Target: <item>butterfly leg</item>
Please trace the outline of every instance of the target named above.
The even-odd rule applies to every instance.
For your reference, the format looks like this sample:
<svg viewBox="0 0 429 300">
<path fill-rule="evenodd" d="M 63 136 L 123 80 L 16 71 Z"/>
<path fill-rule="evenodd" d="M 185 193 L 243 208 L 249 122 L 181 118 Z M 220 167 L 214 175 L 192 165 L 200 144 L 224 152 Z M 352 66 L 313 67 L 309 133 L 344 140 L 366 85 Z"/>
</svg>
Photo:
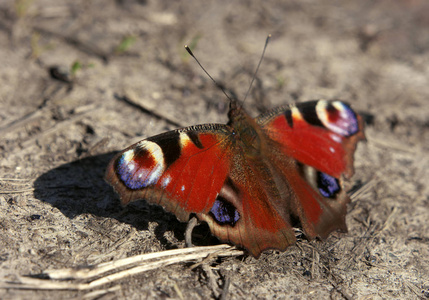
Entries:
<svg viewBox="0 0 429 300">
<path fill-rule="evenodd" d="M 192 217 L 189 221 L 187 227 L 185 231 L 185 241 L 186 247 L 191 247 L 195 246 L 192 244 L 192 234 L 193 230 L 198 224 L 198 220 L 196 217 Z"/>
</svg>

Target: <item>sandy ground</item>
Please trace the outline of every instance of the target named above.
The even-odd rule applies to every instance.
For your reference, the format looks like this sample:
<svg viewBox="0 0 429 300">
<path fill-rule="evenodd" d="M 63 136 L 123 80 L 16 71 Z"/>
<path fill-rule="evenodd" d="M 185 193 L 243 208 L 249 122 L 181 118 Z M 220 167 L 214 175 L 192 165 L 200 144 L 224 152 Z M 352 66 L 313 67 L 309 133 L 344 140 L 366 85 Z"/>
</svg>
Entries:
<svg viewBox="0 0 429 300">
<path fill-rule="evenodd" d="M 375 1 L 138 1 L 127 0 L 105 1 L 1 0 L 0 8 L 0 299 L 145 299 L 149 298 L 202 299 L 223 297 L 232 299 L 429 299 L 429 155 L 429 2 L 422 0 Z M 253 115 L 282 104 L 321 98 L 346 100 L 365 117 L 367 142 L 359 145 L 356 155 L 356 174 L 347 186 L 362 186 L 349 206 L 348 234 L 334 233 L 325 241 L 308 241 L 302 238 L 285 252 L 267 251 L 258 260 L 245 255 L 213 259 L 191 269 L 192 262 L 178 263 L 125 278 L 91 290 L 51 290 L 10 288 L 10 282 L 17 282 L 22 275 L 36 275 L 48 270 L 93 265 L 145 253 L 183 248 L 185 226 L 159 208 L 140 203 L 122 208 L 114 192 L 102 179 L 109 159 L 119 150 L 143 138 L 182 126 L 226 121 L 227 104 L 226 99 L 182 48 L 189 43 L 205 67 L 230 92 L 243 99 L 268 33 L 272 38 L 253 89 L 245 104 L 246 109 Z M 205 235 L 205 244 L 217 244 Z"/>
</svg>

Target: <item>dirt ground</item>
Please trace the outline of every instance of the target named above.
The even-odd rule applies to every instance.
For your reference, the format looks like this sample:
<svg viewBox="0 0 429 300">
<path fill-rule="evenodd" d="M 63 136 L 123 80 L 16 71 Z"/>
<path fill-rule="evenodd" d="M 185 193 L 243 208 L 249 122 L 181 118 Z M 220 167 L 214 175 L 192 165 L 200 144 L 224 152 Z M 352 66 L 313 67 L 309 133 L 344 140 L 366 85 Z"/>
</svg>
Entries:
<svg viewBox="0 0 429 300">
<path fill-rule="evenodd" d="M 424 0 L 372 1 L 227 1 L 81 0 L 65 1 L 43 0 L 1 0 L 0 8 L 0 299 L 204 299 L 211 298 L 238 299 L 429 299 L 429 155 L 429 2 Z M 194 52 L 209 72 L 231 93 L 242 99 L 247 90 L 268 33 L 273 35 L 252 90 L 244 106 L 253 116 L 281 104 L 322 98 L 347 100 L 365 118 L 367 142 L 359 145 L 355 158 L 356 173 L 347 186 L 362 187 L 354 196 L 347 215 L 348 233 L 334 233 L 325 241 L 308 241 L 303 238 L 284 252 L 267 251 L 258 259 L 244 255 L 213 259 L 195 268 L 190 267 L 192 262 L 178 263 L 125 278 L 91 290 L 51 290 L 10 288 L 11 283 L 19 281 L 19 276 L 42 274 L 45 270 L 94 265 L 140 254 L 184 247 L 185 225 L 159 208 L 140 203 L 123 208 L 110 186 L 104 182 L 103 175 L 108 162 L 117 151 L 141 139 L 182 126 L 226 121 L 227 100 L 183 49 L 184 44 L 192 44 Z"/>
</svg>

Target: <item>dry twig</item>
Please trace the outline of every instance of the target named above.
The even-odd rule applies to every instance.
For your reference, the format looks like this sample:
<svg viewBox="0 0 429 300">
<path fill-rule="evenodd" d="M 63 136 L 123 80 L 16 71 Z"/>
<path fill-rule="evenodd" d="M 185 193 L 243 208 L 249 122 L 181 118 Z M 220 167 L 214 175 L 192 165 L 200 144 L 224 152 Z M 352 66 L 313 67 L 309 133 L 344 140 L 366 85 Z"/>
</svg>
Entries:
<svg viewBox="0 0 429 300">
<path fill-rule="evenodd" d="M 243 251 L 239 250 L 232 246 L 223 244 L 215 246 L 186 248 L 158 252 L 140 255 L 87 267 L 78 269 L 74 268 L 51 270 L 44 271 L 41 275 L 49 280 L 20 276 L 17 281 L 0 280 L 0 288 L 28 289 L 41 290 L 85 290 L 92 289 L 121 280 L 127 277 L 174 264 L 201 259 L 211 255 L 222 257 L 243 255 Z M 72 282 L 56 281 L 53 280 L 69 280 Z M 78 281 L 87 281 L 82 283 Z"/>
</svg>

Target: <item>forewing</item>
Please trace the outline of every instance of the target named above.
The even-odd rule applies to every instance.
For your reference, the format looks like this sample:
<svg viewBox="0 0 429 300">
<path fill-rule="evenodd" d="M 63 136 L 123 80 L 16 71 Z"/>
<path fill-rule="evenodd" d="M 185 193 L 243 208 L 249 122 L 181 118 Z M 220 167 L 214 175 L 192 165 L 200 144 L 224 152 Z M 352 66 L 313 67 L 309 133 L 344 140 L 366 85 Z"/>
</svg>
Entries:
<svg viewBox="0 0 429 300">
<path fill-rule="evenodd" d="M 353 155 L 358 141 L 364 139 L 362 119 L 346 104 L 339 101 L 328 101 L 321 100 L 300 103 L 286 107 L 279 108 L 259 116 L 256 120 L 258 124 L 262 126 L 263 130 L 271 140 L 275 141 L 280 148 L 282 153 L 333 177 L 339 178 L 343 175 L 348 178 L 353 175 Z"/>
<path fill-rule="evenodd" d="M 172 212 L 182 221 L 188 221 L 190 213 L 208 213 L 224 183 L 231 166 L 230 159 L 230 153 L 232 138 L 230 129 L 227 125 L 209 124 L 190 127 L 165 133 L 139 142 L 129 147 L 115 156 L 110 163 L 106 171 L 106 179 L 114 188 L 119 195 L 123 204 L 140 199 L 144 199 L 150 203 L 161 205 L 168 211 Z"/>
</svg>

